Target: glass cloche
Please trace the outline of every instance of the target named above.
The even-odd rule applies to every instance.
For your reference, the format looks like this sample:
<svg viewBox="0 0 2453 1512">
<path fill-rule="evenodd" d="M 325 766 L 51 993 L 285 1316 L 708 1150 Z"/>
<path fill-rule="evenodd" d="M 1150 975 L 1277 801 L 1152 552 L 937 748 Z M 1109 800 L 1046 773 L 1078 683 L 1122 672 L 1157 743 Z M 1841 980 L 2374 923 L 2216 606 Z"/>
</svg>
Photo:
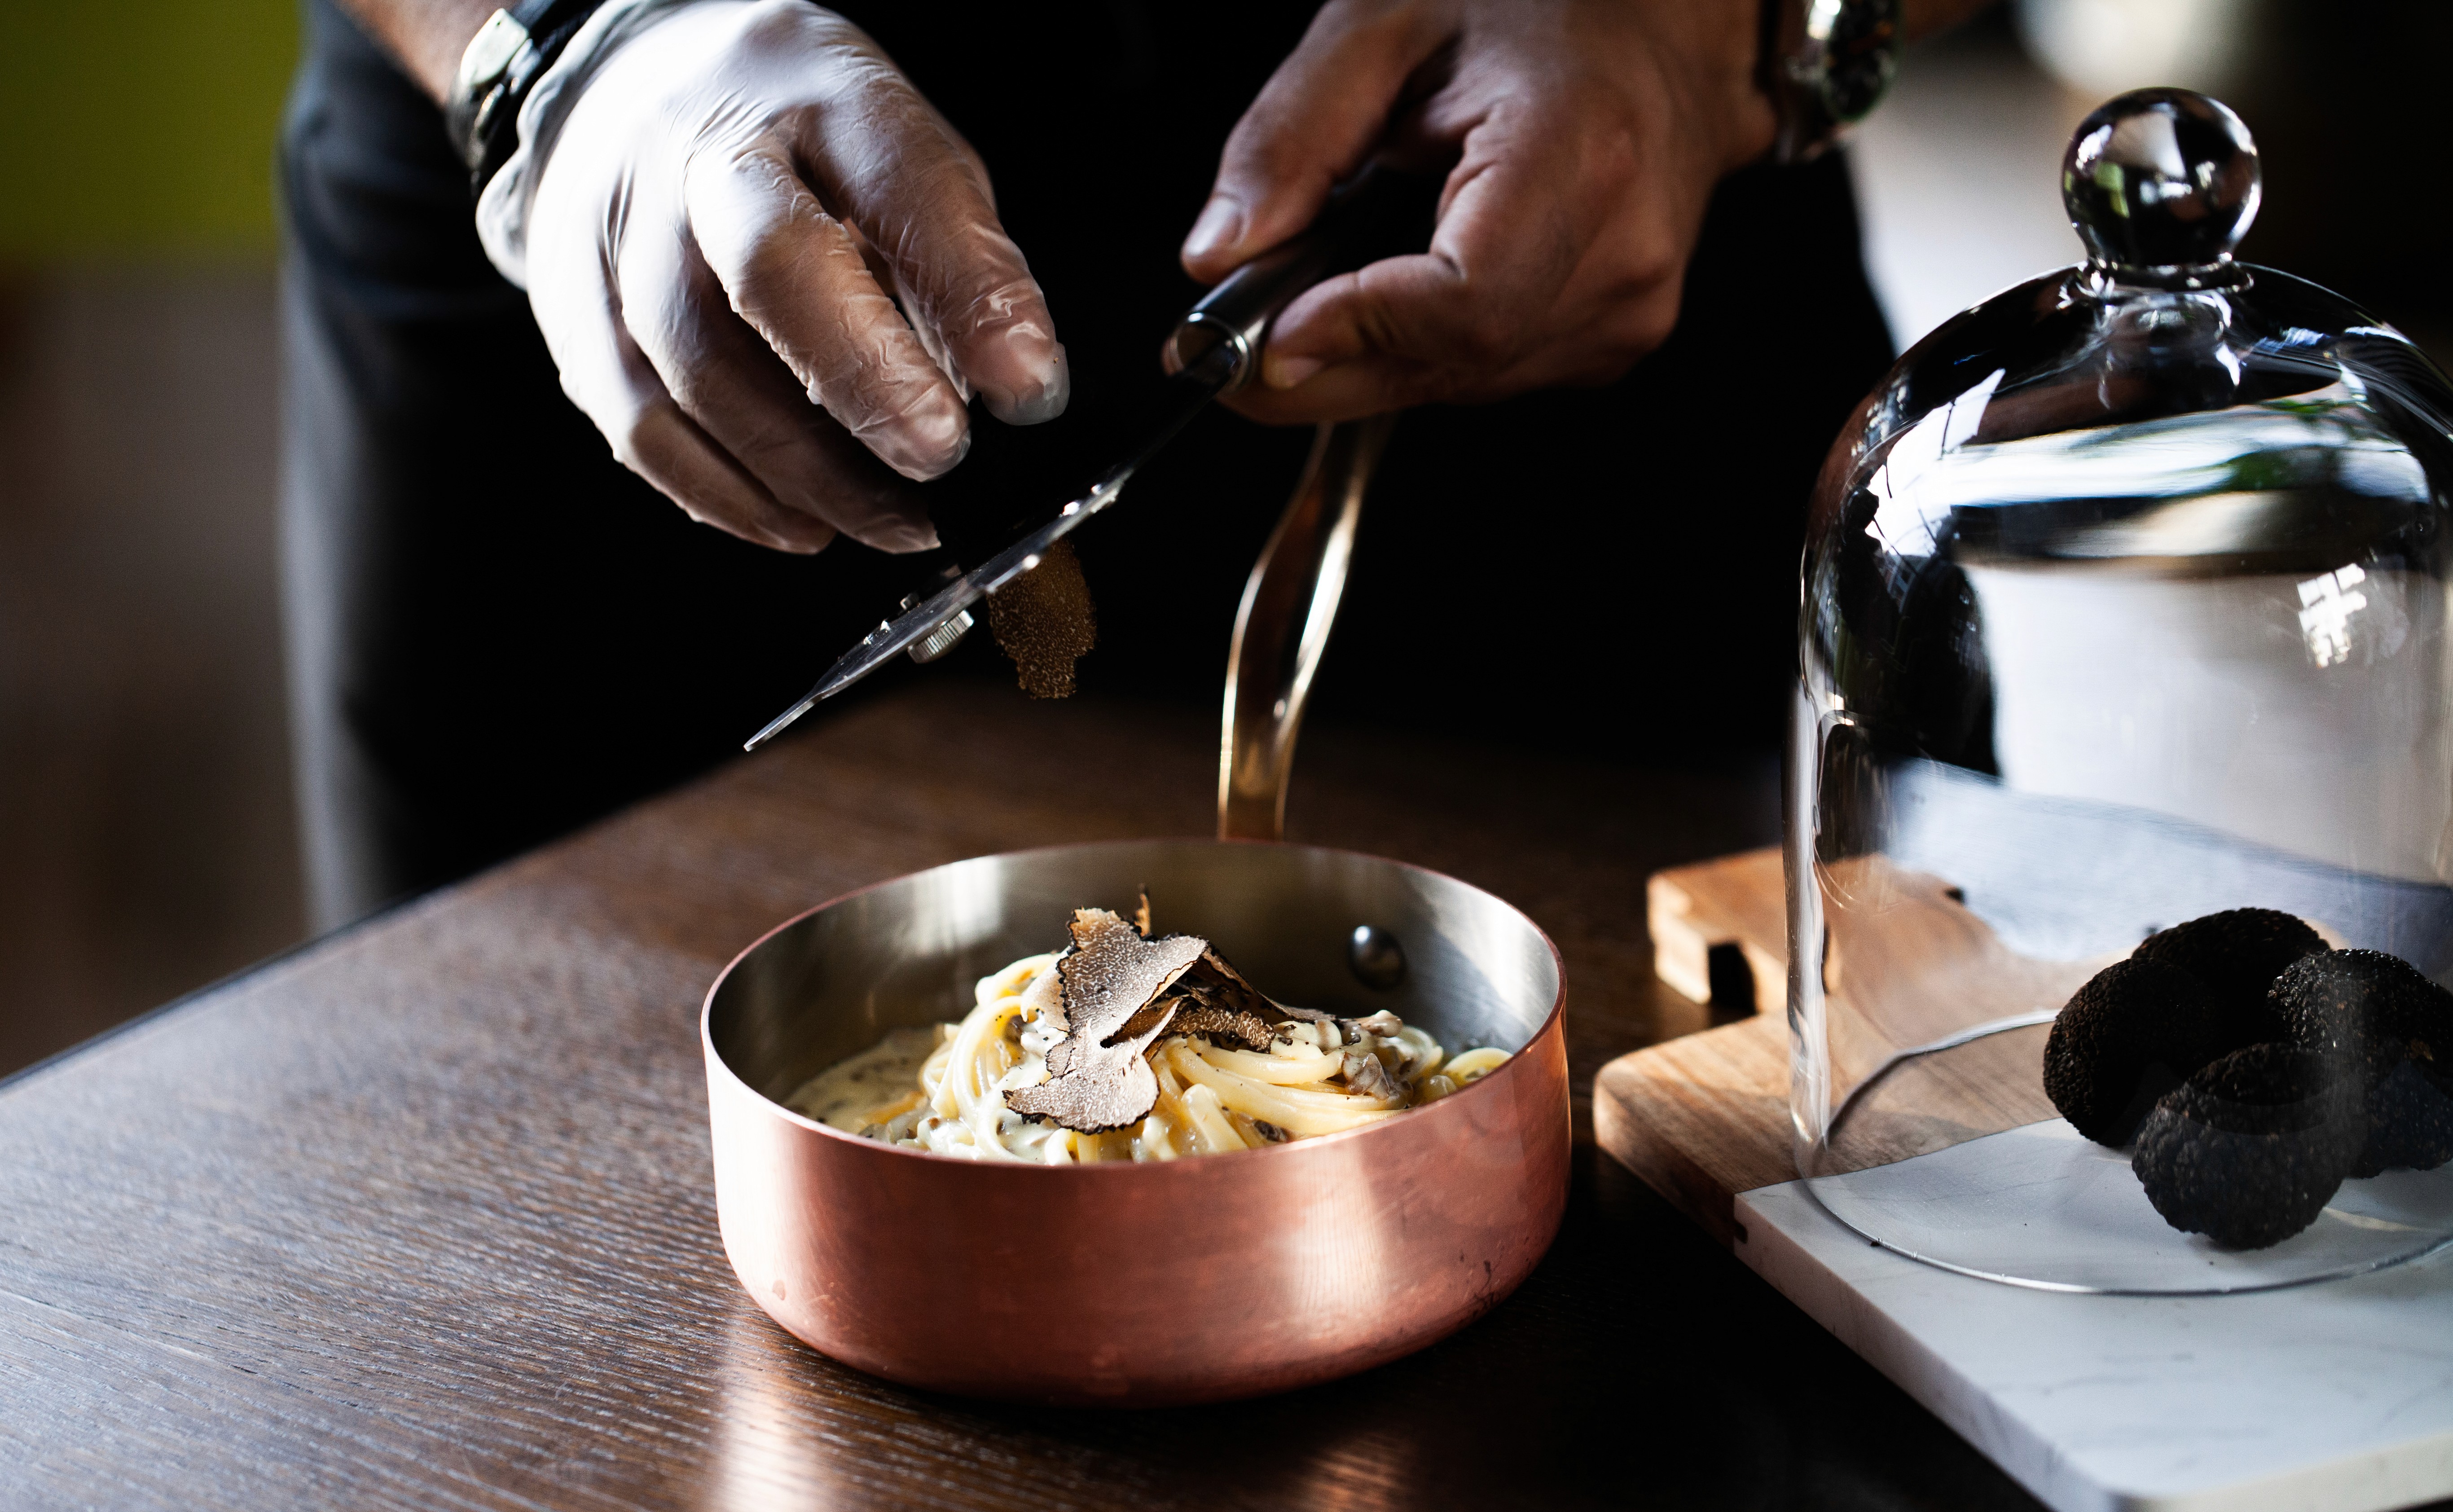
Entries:
<svg viewBox="0 0 2453 1512">
<path fill-rule="evenodd" d="M 1826 1210 L 1877 1243 L 1954 1270 L 2048 1288 L 2136 1292 L 2247 1290 L 2392 1264 L 2453 1237 L 2453 655 L 2448 655 L 2447 487 L 2453 487 L 2453 388 L 2408 339 L 2322 288 L 2231 257 L 2262 193 L 2255 146 L 2229 109 L 2195 93 L 2157 89 L 2118 97 L 2081 125 L 2065 159 L 2062 191 L 2088 260 L 2013 288 L 1945 324 L 1903 357 L 1838 440 L 1817 487 L 1805 563 L 1787 827 L 1794 1124 L 1799 1170 Z"/>
</svg>

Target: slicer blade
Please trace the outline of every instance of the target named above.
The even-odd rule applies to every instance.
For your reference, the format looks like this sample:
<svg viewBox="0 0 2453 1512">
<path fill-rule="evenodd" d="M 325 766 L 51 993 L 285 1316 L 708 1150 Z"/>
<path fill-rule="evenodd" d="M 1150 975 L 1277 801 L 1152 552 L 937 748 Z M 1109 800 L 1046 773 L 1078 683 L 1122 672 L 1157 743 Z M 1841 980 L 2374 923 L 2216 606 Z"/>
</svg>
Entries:
<svg viewBox="0 0 2453 1512">
<path fill-rule="evenodd" d="M 794 723 L 817 704 L 844 690 L 893 658 L 925 640 L 977 601 L 1036 567 L 1048 547 L 1115 501 L 1126 478 L 1113 473 L 1084 498 L 1067 504 L 1055 516 L 895 619 L 884 622 L 832 666 L 809 693 L 745 743 L 744 750 L 753 750 Z"/>
<path fill-rule="evenodd" d="M 1165 381 L 1155 420 L 1147 425 L 1136 447 L 1085 495 L 1066 504 L 1050 518 L 1021 534 L 988 559 L 896 617 L 883 623 L 831 666 L 810 692 L 745 743 L 744 750 L 755 750 L 826 699 L 840 692 L 927 638 L 978 600 L 1037 567 L 1047 547 L 1114 503 L 1132 474 L 1226 387 L 1238 369 L 1230 352 L 1223 346 Z"/>
<path fill-rule="evenodd" d="M 1166 345 L 1167 376 L 1140 423 L 1123 433 L 1135 439 L 1131 450 L 1087 493 L 1039 523 L 1026 527 L 985 562 L 878 627 L 832 666 L 810 692 L 744 744 L 753 751 L 824 700 L 840 692 L 902 652 L 922 644 L 978 599 L 1037 566 L 1047 547 L 1111 505 L 1137 468 L 1163 448 L 1209 401 L 1252 380 L 1273 319 L 1302 291 L 1344 266 L 1360 266 L 1385 245 L 1388 250 L 1426 245 L 1437 180 L 1416 178 L 1373 165 L 1333 192 L 1310 229 L 1258 256 L 1224 280 L 1186 314 Z M 950 648 L 951 639 L 936 644 L 938 653 Z"/>
</svg>

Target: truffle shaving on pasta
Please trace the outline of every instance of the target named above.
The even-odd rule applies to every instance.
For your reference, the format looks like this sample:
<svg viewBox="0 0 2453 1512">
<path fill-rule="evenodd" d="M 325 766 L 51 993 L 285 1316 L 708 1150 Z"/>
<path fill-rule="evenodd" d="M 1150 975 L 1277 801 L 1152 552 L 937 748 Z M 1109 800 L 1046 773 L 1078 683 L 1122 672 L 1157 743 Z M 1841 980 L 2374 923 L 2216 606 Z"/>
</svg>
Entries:
<svg viewBox="0 0 2453 1512">
<path fill-rule="evenodd" d="M 1356 1019 L 1278 1005 L 1261 993 L 1199 936 L 1149 934 L 1147 901 L 1131 920 L 1102 908 L 1076 911 L 1067 949 L 1020 959 L 976 984 L 974 1007 L 959 1022 L 903 1031 L 813 1078 L 786 1104 L 830 1126 L 899 1146 L 961 1157 L 1056 1164 L 1167 1159 L 1265 1146 L 1360 1127 L 1451 1094 L 1505 1063 L 1506 1051 L 1473 1047 L 1452 1057 L 1431 1035 L 1386 1011 Z"/>
</svg>

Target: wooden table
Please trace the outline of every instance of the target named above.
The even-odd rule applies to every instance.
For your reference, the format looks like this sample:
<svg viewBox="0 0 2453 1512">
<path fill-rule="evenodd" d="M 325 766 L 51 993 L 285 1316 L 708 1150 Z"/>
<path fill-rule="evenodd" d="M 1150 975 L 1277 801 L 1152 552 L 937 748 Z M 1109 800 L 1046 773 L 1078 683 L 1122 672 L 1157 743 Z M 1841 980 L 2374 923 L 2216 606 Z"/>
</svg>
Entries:
<svg viewBox="0 0 2453 1512">
<path fill-rule="evenodd" d="M 1451 1342 L 1355 1380 L 1261 1403 L 1160 1413 L 1056 1413 L 916 1396 L 843 1369 L 782 1334 L 737 1287 L 715 1233 L 696 1022 L 702 992 L 725 960 L 771 923 L 854 885 L 967 855 L 1067 840 L 1209 830 L 1215 726 L 1205 712 L 1026 703 L 1010 691 L 936 678 L 499 869 L 255 969 L 0 1086 L 0 1506 L 16 1507 L 1334 1507 L 1432 1506 L 2033 1507 L 2016 1487 L 1585 1143 L 1566 1231 L 1518 1295 Z M 1577 1085 L 1622 1050 L 1703 1025 L 1703 1010 L 1655 982 L 1643 931 L 1645 875 L 1657 866 L 1765 842 L 1775 815 L 1767 780 L 1658 774 L 1390 738 L 1313 734 L 1298 766 L 1295 835 L 1424 862 L 1525 905 L 1566 952 Z"/>
</svg>

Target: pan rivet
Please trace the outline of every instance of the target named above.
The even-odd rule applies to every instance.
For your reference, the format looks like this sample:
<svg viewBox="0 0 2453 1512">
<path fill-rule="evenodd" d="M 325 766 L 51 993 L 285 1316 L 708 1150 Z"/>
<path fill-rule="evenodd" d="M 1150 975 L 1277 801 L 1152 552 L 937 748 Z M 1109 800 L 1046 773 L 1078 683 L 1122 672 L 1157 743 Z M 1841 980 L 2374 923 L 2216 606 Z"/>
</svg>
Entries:
<svg viewBox="0 0 2453 1512">
<path fill-rule="evenodd" d="M 1382 990 L 1396 987 L 1406 977 L 1406 965 L 1403 949 L 1396 936 L 1376 926 L 1365 925 L 1354 927 L 1349 940 L 1349 965 L 1355 977 L 1366 986 Z"/>
</svg>

